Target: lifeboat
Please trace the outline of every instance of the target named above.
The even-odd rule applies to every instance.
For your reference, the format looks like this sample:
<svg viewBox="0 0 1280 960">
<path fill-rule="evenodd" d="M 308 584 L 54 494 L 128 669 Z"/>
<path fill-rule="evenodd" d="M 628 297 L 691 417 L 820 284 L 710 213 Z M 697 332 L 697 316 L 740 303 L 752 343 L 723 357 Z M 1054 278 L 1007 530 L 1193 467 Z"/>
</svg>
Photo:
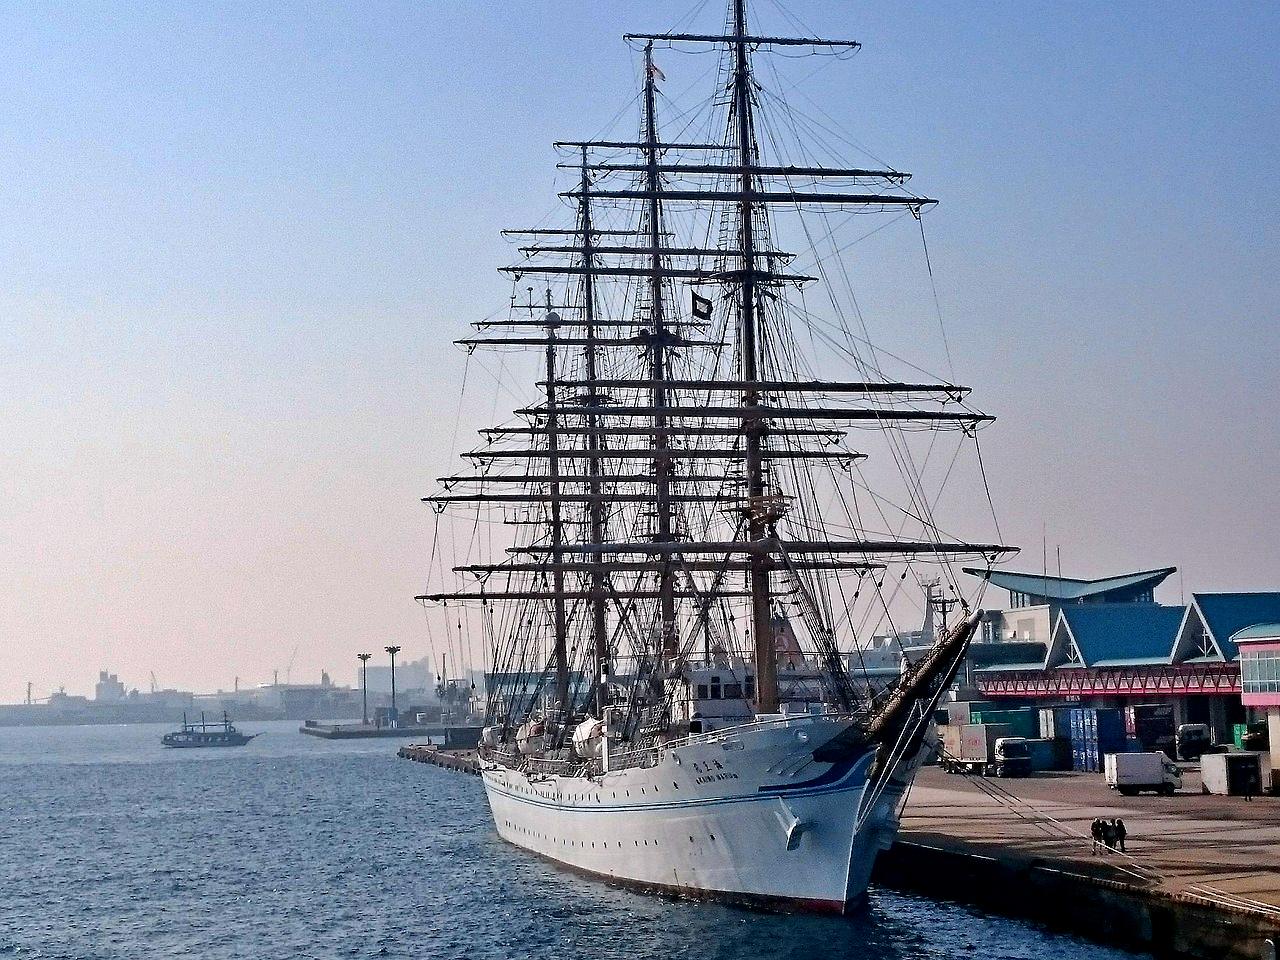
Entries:
<svg viewBox="0 0 1280 960">
<path fill-rule="evenodd" d="M 527 756 L 541 753 L 545 748 L 545 724 L 542 719 L 528 721 L 517 729 L 516 741 L 517 749 L 520 754 Z"/>
<path fill-rule="evenodd" d="M 580 759 L 596 759 L 602 756 L 603 739 L 605 727 L 604 720 L 587 717 L 575 728 L 572 738 L 574 752 Z"/>
</svg>

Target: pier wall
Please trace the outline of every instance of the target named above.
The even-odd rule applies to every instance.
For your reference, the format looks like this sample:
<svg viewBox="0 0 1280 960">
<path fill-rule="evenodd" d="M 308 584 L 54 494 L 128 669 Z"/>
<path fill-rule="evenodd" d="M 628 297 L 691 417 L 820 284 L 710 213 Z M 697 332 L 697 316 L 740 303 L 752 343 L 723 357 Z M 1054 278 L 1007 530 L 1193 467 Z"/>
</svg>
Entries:
<svg viewBox="0 0 1280 960">
<path fill-rule="evenodd" d="M 1072 872 L 1048 862 L 1023 862 L 901 839 L 878 859 L 872 882 L 932 897 L 973 904 L 991 912 L 1026 919 L 1110 945 L 1151 952 L 1162 957 L 1187 957 L 1205 960 L 1275 960 L 1274 948 L 1267 944 L 1280 942 L 1280 926 L 1269 917 L 1220 904 L 1212 904 L 1187 897 L 1137 889 L 1129 885 Z"/>
</svg>

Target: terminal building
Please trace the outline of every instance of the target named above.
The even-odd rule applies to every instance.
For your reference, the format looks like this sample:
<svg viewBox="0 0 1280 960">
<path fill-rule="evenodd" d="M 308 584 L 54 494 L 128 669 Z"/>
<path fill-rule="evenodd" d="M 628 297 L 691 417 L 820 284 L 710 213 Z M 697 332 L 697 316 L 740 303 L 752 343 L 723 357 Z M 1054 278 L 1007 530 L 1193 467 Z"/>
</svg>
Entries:
<svg viewBox="0 0 1280 960">
<path fill-rule="evenodd" d="M 1267 624 L 1280 624 L 1280 592 L 1236 593 L 1194 593 L 1186 605 L 1156 604 L 1154 590 L 1177 569 L 1168 567 L 1093 580 L 972 568 L 965 571 L 1009 592 L 1010 608 L 987 615 L 981 642 L 973 644 L 964 677 L 971 696 L 989 700 L 1110 707 L 1167 702 L 1172 706 L 1176 723 L 1207 723 L 1216 743 L 1231 743 L 1236 725 L 1247 722 L 1247 707 L 1264 707 L 1242 699 L 1240 638 L 1267 632 Z M 1280 695 L 1275 695 L 1276 723 L 1280 726 Z"/>
</svg>

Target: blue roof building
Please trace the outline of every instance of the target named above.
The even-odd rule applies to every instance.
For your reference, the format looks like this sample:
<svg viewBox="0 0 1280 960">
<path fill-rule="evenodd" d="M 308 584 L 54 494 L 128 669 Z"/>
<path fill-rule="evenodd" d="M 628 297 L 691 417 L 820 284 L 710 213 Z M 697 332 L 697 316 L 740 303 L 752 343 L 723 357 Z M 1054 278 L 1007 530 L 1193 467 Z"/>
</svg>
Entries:
<svg viewBox="0 0 1280 960">
<path fill-rule="evenodd" d="M 1054 607 L 1078 604 L 1154 603 L 1154 589 L 1176 571 L 1176 567 L 1166 567 L 1111 577 L 1089 580 L 979 568 L 965 568 L 964 572 L 1010 591 L 1010 608 L 1046 605 Z"/>
<path fill-rule="evenodd" d="M 1063 607 L 1059 613 L 1046 659 L 1046 667 L 1079 666 L 1092 668 L 1167 665 L 1172 664 L 1172 650 L 1186 611 L 1185 607 L 1143 604 L 1094 604 Z"/>
<path fill-rule="evenodd" d="M 1232 637 L 1240 631 L 1252 626 L 1280 620 L 1280 592 L 1250 592 L 1246 593 L 1194 593 L 1185 615 L 1172 656 L 1177 662 L 1230 662 L 1238 659 L 1239 651 Z"/>
<path fill-rule="evenodd" d="M 1086 703 L 1096 706 L 1128 706 L 1162 700 L 1172 703 L 1178 722 L 1208 723 L 1218 743 L 1231 739 L 1231 725 L 1246 719 L 1241 696 L 1241 658 L 1237 640 L 1246 643 L 1256 634 L 1267 641 L 1280 623 L 1280 592 L 1193 594 L 1188 605 L 1167 606 L 1154 603 L 1154 588 L 1175 571 L 1172 567 L 1095 580 L 1082 580 L 1026 574 L 970 571 L 1011 592 L 1012 608 L 989 615 L 986 643 L 972 648 L 1002 648 L 1006 656 L 972 657 L 971 683 L 978 697 L 1054 703 Z M 1277 715 L 1277 741 L 1280 745 L 1280 719 Z"/>
</svg>

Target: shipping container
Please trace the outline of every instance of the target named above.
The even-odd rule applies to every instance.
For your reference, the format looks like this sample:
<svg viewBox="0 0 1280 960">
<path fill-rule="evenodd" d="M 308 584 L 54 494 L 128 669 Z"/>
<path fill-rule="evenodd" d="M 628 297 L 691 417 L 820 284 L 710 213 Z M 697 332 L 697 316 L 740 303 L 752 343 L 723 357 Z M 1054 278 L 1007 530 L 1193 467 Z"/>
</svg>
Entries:
<svg viewBox="0 0 1280 960">
<path fill-rule="evenodd" d="M 1088 757 L 1083 745 L 1083 741 L 1073 741 L 1072 750 L 1073 760 L 1072 769 L 1081 772 L 1089 772 Z"/>
<path fill-rule="evenodd" d="M 1039 719 L 1037 711 L 1031 708 L 1015 709 L 987 709 L 971 711 L 972 723 L 1008 725 L 1013 732 L 1008 735 L 1029 738 L 1037 738 L 1039 734 Z"/>
<path fill-rule="evenodd" d="M 1073 763 L 1069 738 L 1036 738 L 1027 740 L 1033 771 L 1059 771 L 1072 769 Z"/>
<path fill-rule="evenodd" d="M 1073 708 L 1070 713 L 1069 723 L 1071 741 L 1101 747 L 1103 752 L 1124 752 L 1126 736 L 1123 714 L 1119 709 L 1105 708 Z"/>
<path fill-rule="evenodd" d="M 1261 754 L 1249 752 L 1232 752 L 1234 753 L 1205 754 L 1200 758 L 1203 792 L 1224 795 L 1255 795 L 1261 792 L 1263 768 Z"/>
<path fill-rule="evenodd" d="M 1069 715 L 1070 736 L 1073 742 L 1082 742 L 1088 738 L 1088 731 L 1086 727 L 1086 710 L 1082 708 L 1071 708 Z"/>
<path fill-rule="evenodd" d="M 988 701 L 954 701 L 945 705 L 948 716 L 948 724 L 957 726 L 961 726 L 972 722 L 972 711 L 980 711 L 984 709 L 995 709 L 995 705 Z"/>
<path fill-rule="evenodd" d="M 1093 710 L 1095 738 L 1101 742 L 1118 743 L 1123 743 L 1127 734 L 1125 728 L 1122 711 L 1117 708 L 1100 709 Z"/>
<path fill-rule="evenodd" d="M 1072 708 L 1060 707 L 1050 707 L 1039 710 L 1040 728 L 1040 737 L 1047 739 L 1060 738 L 1071 739 L 1071 724 L 1070 720 Z"/>
</svg>

